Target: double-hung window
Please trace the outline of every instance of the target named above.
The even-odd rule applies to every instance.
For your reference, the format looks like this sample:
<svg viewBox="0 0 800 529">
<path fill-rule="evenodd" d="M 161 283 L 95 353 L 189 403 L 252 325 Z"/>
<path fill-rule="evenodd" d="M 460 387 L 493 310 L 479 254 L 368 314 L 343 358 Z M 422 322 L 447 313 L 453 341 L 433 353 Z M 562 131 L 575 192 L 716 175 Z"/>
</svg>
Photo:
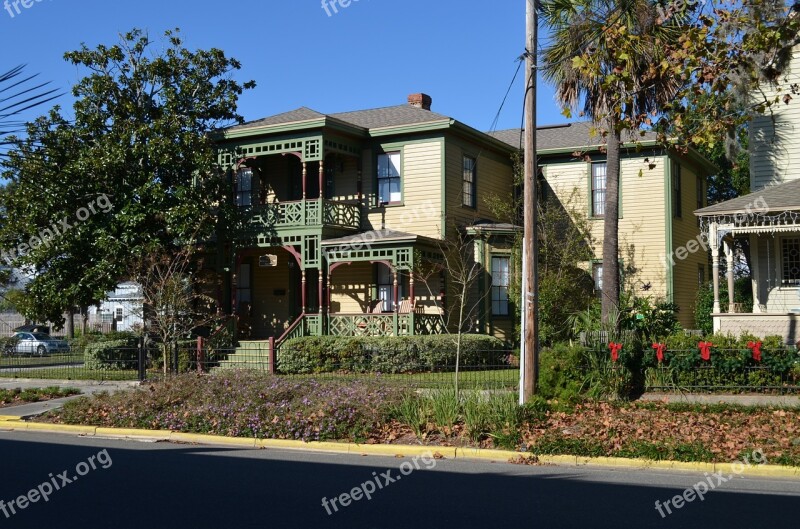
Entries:
<svg viewBox="0 0 800 529">
<path fill-rule="evenodd" d="M 379 205 L 386 204 L 396 204 L 402 202 L 401 167 L 401 157 L 400 152 L 378 154 L 378 169 L 377 173 L 378 187 L 378 199 Z"/>
<path fill-rule="evenodd" d="M 471 208 L 476 208 L 476 203 L 477 188 L 476 185 L 476 159 L 468 156 L 463 156 L 463 174 L 462 197 L 462 205 Z"/>
<path fill-rule="evenodd" d="M 507 316 L 510 314 L 509 309 L 509 297 L 508 293 L 510 278 L 510 261 L 509 257 L 492 257 L 492 284 L 491 288 L 492 312 L 493 316 Z"/>
<path fill-rule="evenodd" d="M 593 217 L 599 218 L 605 216 L 605 203 L 607 183 L 607 165 L 604 161 L 603 163 L 594 163 L 591 167 L 591 191 L 592 197 L 591 212 Z"/>
</svg>

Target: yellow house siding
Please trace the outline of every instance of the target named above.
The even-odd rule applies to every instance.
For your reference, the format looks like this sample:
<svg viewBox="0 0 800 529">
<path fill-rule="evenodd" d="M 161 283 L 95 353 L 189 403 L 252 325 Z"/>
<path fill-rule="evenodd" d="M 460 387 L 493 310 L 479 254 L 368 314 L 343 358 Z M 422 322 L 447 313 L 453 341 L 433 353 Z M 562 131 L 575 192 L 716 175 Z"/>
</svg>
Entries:
<svg viewBox="0 0 800 529">
<path fill-rule="evenodd" d="M 513 170 L 510 156 L 498 154 L 458 138 L 448 138 L 446 146 L 447 169 L 446 174 L 446 210 L 448 221 L 458 224 L 468 224 L 478 218 L 496 220 L 496 214 L 490 206 L 491 196 L 504 199 L 513 197 Z M 476 160 L 476 208 L 463 205 L 463 162 L 466 155 Z"/>
<path fill-rule="evenodd" d="M 334 271 L 331 277 L 331 313 L 355 314 L 368 312 L 369 307 L 372 297 L 372 285 L 374 281 L 373 265 L 370 263 L 359 262 L 349 265 L 339 266 Z"/>
<path fill-rule="evenodd" d="M 649 156 L 649 160 L 654 164 L 652 170 L 643 158 L 624 158 L 621 162 L 621 175 L 622 215 L 619 221 L 620 256 L 626 267 L 634 267 L 637 272 L 634 277 L 625 277 L 626 283 L 641 294 L 662 297 L 667 295 L 667 272 L 662 260 L 665 253 L 666 241 L 664 182 L 664 157 Z M 544 174 L 550 188 L 564 207 L 580 212 L 584 215 L 590 215 L 591 164 L 586 162 L 548 163 L 544 160 Z M 602 247 L 604 236 L 604 219 L 592 218 L 590 224 L 595 259 L 602 260 Z M 646 291 L 641 288 L 650 285 Z"/>
<path fill-rule="evenodd" d="M 377 152 L 401 152 L 402 204 L 385 206 L 385 228 L 436 238 L 440 237 L 441 214 L 442 146 L 441 141 L 434 140 L 417 143 L 395 144 L 384 145 Z M 370 209 L 367 219 L 367 229 L 381 229 L 383 212 L 375 207 L 377 200 L 376 159 L 370 150 L 368 157 L 365 152 L 364 188 Z"/>
<path fill-rule="evenodd" d="M 673 301 L 681 308 L 677 318 L 686 327 L 693 328 L 695 324 L 694 313 L 697 293 L 699 288 L 698 271 L 700 265 L 707 269 L 708 257 L 707 251 L 703 248 L 698 239 L 700 232 L 697 219 L 692 213 L 697 207 L 697 187 L 696 182 L 697 174 L 693 169 L 673 158 L 670 163 L 681 165 L 681 205 L 682 213 L 681 217 L 673 217 L 672 235 L 673 279 Z"/>
</svg>

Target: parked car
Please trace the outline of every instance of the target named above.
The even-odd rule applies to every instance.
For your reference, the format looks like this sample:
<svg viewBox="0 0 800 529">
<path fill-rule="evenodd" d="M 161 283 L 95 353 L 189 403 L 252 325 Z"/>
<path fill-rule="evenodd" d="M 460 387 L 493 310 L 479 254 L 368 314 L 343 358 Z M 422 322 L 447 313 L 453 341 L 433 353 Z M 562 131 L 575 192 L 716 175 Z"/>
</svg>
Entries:
<svg viewBox="0 0 800 529">
<path fill-rule="evenodd" d="M 17 332 L 14 336 L 15 342 L 11 347 L 9 353 L 19 355 L 29 355 L 44 356 L 52 354 L 61 354 L 70 352 L 70 346 L 66 341 L 52 337 L 48 334 L 39 332 Z"/>
</svg>

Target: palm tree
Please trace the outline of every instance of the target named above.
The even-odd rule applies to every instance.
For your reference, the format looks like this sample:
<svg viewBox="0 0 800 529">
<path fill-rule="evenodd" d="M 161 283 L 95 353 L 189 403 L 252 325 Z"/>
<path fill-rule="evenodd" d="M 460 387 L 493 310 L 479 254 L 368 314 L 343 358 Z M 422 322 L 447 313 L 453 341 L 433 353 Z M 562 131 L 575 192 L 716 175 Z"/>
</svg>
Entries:
<svg viewBox="0 0 800 529">
<path fill-rule="evenodd" d="M 623 130 L 629 130 L 632 139 L 635 132 L 649 125 L 651 117 L 657 114 L 674 96 L 682 84 L 669 68 L 661 67 L 671 45 L 677 42 L 684 17 L 669 13 L 663 20 L 664 10 L 653 0 L 543 0 L 540 6 L 542 21 L 550 32 L 550 43 L 542 48 L 540 68 L 545 79 L 555 85 L 557 99 L 567 109 L 579 110 L 595 123 L 597 130 L 604 136 L 607 156 L 606 191 L 604 216 L 602 317 L 603 325 L 616 330 L 620 295 L 619 247 L 618 235 L 620 152 Z"/>
<path fill-rule="evenodd" d="M 33 81 L 39 74 L 27 75 L 22 73 L 26 65 L 19 65 L 4 73 L 0 73 L 0 156 L 4 156 L 3 149 L 14 142 L 8 137 L 25 131 L 25 126 L 23 122 L 16 119 L 26 111 L 37 106 L 44 104 L 60 96 L 57 89 L 47 88 L 50 82 L 39 82 Z"/>
</svg>

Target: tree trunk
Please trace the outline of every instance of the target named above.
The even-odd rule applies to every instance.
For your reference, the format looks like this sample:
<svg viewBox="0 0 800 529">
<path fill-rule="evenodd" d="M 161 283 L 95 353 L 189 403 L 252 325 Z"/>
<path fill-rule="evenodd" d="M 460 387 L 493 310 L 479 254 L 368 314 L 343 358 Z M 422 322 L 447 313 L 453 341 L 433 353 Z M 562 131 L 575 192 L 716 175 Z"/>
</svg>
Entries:
<svg viewBox="0 0 800 529">
<path fill-rule="evenodd" d="M 618 315 L 620 292 L 619 250 L 618 228 L 619 224 L 619 193 L 620 171 L 620 132 L 616 126 L 616 120 L 610 119 L 608 123 L 606 190 L 604 218 L 603 263 L 602 279 L 603 283 L 601 308 L 603 327 L 612 332 L 618 331 L 619 320 Z"/>
<path fill-rule="evenodd" d="M 68 339 L 75 339 L 74 318 L 75 312 L 73 308 L 69 308 L 67 312 L 66 327 L 66 332 Z"/>
</svg>

